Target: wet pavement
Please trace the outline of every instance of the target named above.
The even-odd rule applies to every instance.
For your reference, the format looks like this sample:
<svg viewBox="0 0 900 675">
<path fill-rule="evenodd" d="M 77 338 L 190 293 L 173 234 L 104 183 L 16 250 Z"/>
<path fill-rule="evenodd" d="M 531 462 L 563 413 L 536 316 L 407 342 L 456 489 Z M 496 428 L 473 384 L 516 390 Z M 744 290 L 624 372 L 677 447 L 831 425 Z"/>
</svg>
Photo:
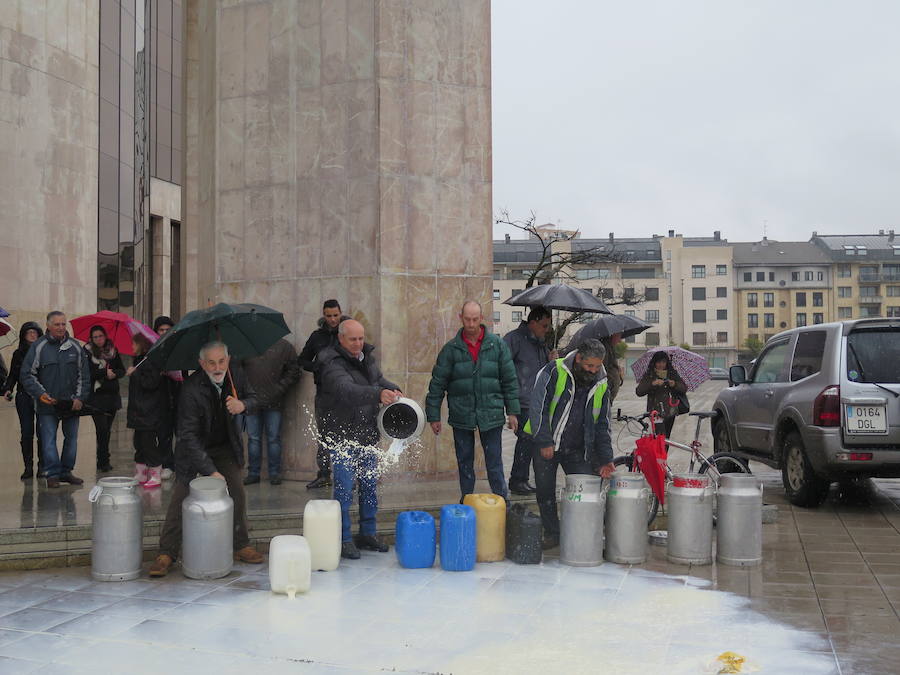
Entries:
<svg viewBox="0 0 900 675">
<path fill-rule="evenodd" d="M 764 563 L 757 569 L 668 564 L 662 548 L 654 547 L 652 559 L 642 566 L 602 565 L 596 568 L 569 568 L 548 557 L 541 566 L 517 566 L 508 562 L 481 564 L 468 573 L 400 569 L 393 554 L 364 554 L 362 561 L 344 562 L 336 572 L 314 574 L 311 592 L 292 601 L 269 593 L 265 568 L 240 565 L 227 579 L 204 583 L 184 579 L 178 570 L 165 580 L 94 584 L 86 567 L 0 574 L 0 672 L 239 672 L 262 667 L 267 672 L 405 672 L 506 673 L 555 672 L 690 673 L 717 672 L 712 659 L 728 650 L 746 657 L 749 669 L 767 673 L 894 673 L 900 668 L 900 480 L 867 481 L 842 493 L 835 488 L 824 506 L 814 510 L 786 505 L 778 473 L 754 463 L 754 472 L 765 480 L 765 500 L 778 506 L 777 523 L 764 525 Z M 0 503 L 3 529 L 90 521 L 85 489 L 49 491 L 39 484 L 27 489 L 18 482 L 18 452 L 3 452 Z M 251 507 L 298 512 L 307 493 L 300 482 L 274 488 L 265 483 L 248 489 Z M 382 498 L 413 506 L 423 493 L 385 485 Z M 453 502 L 456 485 L 448 482 L 428 486 L 429 500 Z M 708 406 L 721 383 L 709 383 L 691 397 L 694 410 Z M 694 432 L 689 420 L 678 420 L 674 436 L 688 440 Z M 620 406 L 633 415 L 643 407 L 625 394 Z M 618 444 L 623 450 L 631 443 L 623 432 Z M 92 424 L 86 419 L 81 431 L 92 436 Z M 127 462 L 128 450 L 122 449 L 115 461 Z M 7 410 L 1 415 L 6 442 Z M 89 450 L 79 461 L 94 462 Z"/>
</svg>

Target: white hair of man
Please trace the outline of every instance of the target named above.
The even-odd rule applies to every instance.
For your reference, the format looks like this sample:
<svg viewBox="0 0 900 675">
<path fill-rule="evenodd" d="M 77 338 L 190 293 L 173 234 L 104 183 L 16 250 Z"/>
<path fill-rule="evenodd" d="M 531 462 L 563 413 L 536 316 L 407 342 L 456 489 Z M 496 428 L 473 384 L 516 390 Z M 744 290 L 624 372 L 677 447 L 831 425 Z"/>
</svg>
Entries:
<svg viewBox="0 0 900 675">
<path fill-rule="evenodd" d="M 212 341 L 203 345 L 200 350 L 199 355 L 200 359 L 204 360 L 209 351 L 213 349 L 220 348 L 224 350 L 226 358 L 229 354 L 228 347 L 224 342 L 218 341 Z"/>
<path fill-rule="evenodd" d="M 464 313 L 467 306 L 472 305 L 476 306 L 479 310 L 479 314 L 483 314 L 483 309 L 481 304 L 477 301 L 472 299 L 467 299 L 463 304 L 460 311 L 460 314 Z"/>
</svg>

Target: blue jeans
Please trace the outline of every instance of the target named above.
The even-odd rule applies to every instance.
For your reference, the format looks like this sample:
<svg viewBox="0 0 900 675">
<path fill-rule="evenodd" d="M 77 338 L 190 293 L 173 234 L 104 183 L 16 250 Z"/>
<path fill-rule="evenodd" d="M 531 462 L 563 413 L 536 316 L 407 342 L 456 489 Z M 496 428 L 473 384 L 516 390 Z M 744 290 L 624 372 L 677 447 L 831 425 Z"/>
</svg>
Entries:
<svg viewBox="0 0 900 675">
<path fill-rule="evenodd" d="M 377 477 L 375 473 L 377 458 L 374 451 L 352 447 L 342 447 L 332 453 L 333 489 L 333 498 L 340 503 L 342 518 L 342 542 L 351 541 L 351 524 L 349 512 L 352 502 L 354 483 L 357 485 L 359 494 L 359 534 L 374 536 L 376 532 L 377 494 Z"/>
<path fill-rule="evenodd" d="M 502 461 L 502 426 L 487 430 L 478 430 L 484 452 L 486 468 L 491 489 L 493 493 L 508 500 L 508 495 Z M 474 459 L 475 445 L 474 430 L 453 428 L 453 434 L 458 466 L 460 487 L 462 496 L 473 493 L 475 484 Z"/>
<path fill-rule="evenodd" d="M 282 451 L 280 435 L 282 414 L 280 410 L 263 409 L 252 415 L 246 415 L 246 427 L 248 438 L 248 476 L 258 477 L 261 471 L 262 451 L 262 435 L 265 430 L 268 461 L 268 474 L 270 478 L 280 474 L 281 470 L 281 455 Z"/>
<path fill-rule="evenodd" d="M 52 414 L 38 414 L 38 421 L 39 433 L 42 445 L 43 465 L 47 478 L 57 478 L 70 474 L 75 466 L 77 451 L 77 439 L 79 424 L 79 416 L 69 416 L 60 418 Z M 64 440 L 61 460 L 57 447 L 57 430 L 61 420 Z"/>
</svg>

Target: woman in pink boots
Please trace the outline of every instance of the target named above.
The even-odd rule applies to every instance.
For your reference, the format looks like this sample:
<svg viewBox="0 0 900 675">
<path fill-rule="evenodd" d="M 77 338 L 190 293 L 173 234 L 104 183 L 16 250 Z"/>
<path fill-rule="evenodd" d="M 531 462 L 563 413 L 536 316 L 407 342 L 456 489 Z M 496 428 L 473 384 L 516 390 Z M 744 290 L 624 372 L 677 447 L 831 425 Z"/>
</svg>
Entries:
<svg viewBox="0 0 900 675">
<path fill-rule="evenodd" d="M 168 412 L 168 391 L 164 383 L 164 374 L 146 364 L 140 365 L 152 345 L 144 335 L 137 334 L 131 338 L 135 354 L 134 364 L 126 371 L 129 378 L 127 417 L 127 426 L 134 430 L 133 444 L 135 451 L 135 479 L 146 488 L 158 488 L 161 484 L 162 456 L 157 444 L 157 435 L 164 422 L 163 416 Z"/>
</svg>

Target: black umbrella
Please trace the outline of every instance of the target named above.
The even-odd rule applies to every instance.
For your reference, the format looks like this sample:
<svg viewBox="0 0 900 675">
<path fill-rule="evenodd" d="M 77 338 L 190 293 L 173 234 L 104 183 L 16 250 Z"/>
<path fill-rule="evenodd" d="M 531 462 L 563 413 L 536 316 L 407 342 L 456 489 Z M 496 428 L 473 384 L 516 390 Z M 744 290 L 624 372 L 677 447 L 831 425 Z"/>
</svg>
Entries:
<svg viewBox="0 0 900 675">
<path fill-rule="evenodd" d="M 587 290 L 563 284 L 545 284 L 532 287 L 508 299 L 503 303 L 513 306 L 542 306 L 552 309 L 574 312 L 586 312 L 608 314 L 613 314 L 602 301 Z"/>
<path fill-rule="evenodd" d="M 604 315 L 586 324 L 575 333 L 566 348 L 567 353 L 578 347 L 588 339 L 601 339 L 620 332 L 624 338 L 638 334 L 648 329 L 651 325 L 635 317 L 626 315 Z"/>
</svg>

